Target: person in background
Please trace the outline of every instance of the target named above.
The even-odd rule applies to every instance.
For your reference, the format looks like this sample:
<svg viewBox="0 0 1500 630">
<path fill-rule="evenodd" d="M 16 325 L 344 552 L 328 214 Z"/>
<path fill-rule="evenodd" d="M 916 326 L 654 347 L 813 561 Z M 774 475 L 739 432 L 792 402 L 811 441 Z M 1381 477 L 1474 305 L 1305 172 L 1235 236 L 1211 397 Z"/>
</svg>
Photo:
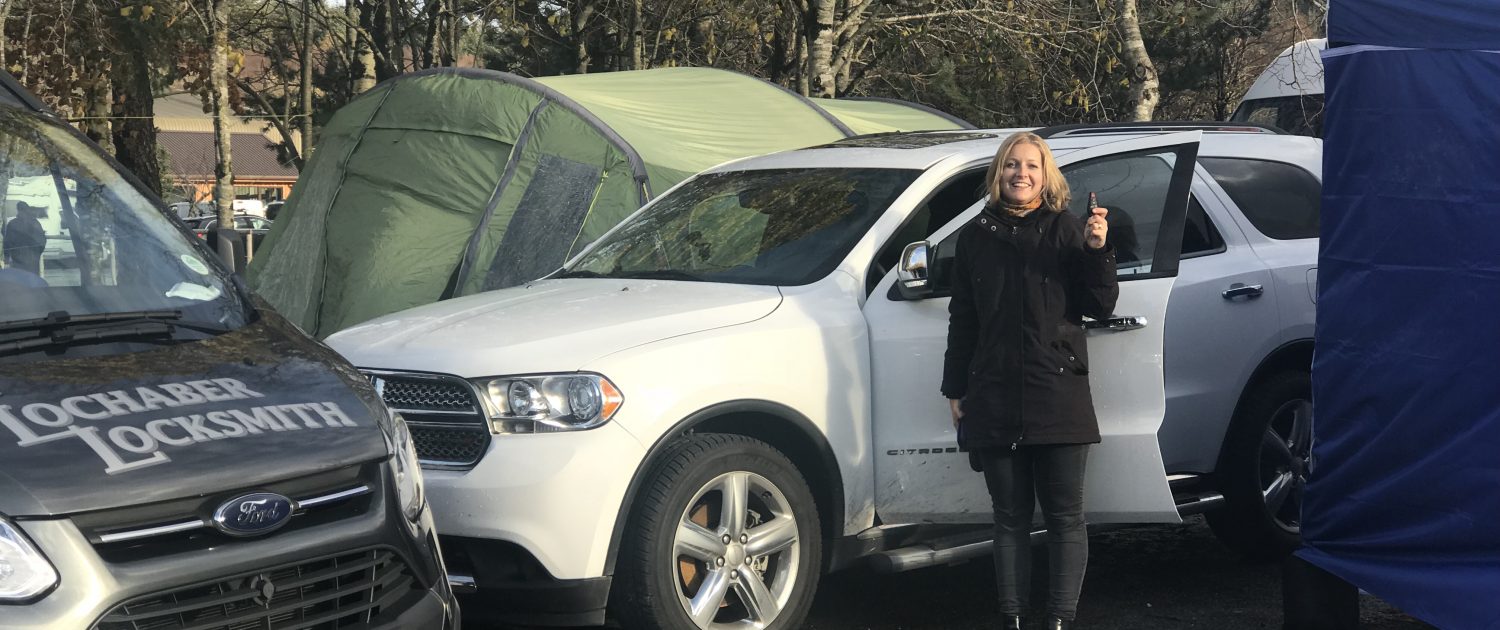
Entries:
<svg viewBox="0 0 1500 630">
<path fill-rule="evenodd" d="M 7 265 L 41 276 L 40 262 L 45 243 L 46 236 L 38 217 L 43 215 L 44 209 L 34 207 L 24 202 L 16 202 L 17 216 L 6 224 L 3 229 L 3 252 Z"/>
<path fill-rule="evenodd" d="M 1003 629 L 1020 630 L 1029 611 L 1031 534 L 1035 504 L 1039 498 L 1046 527 L 1050 570 L 1045 625 L 1048 630 L 1071 629 L 1084 579 L 1088 553 L 1083 504 L 1085 467 L 1089 444 L 1101 441 L 1089 385 L 1083 316 L 1104 320 L 1113 310 L 1118 294 L 1114 250 L 1107 242 L 1106 210 L 1092 204 L 1087 222 L 1065 212 L 1071 193 L 1045 141 L 1032 133 L 1017 133 L 1003 142 L 986 175 L 990 203 L 959 235 L 953 268 L 949 331 L 941 392 L 948 399 L 960 447 L 970 453 L 971 466 L 983 473 L 993 504 L 995 527 L 994 553 Z"/>
</svg>

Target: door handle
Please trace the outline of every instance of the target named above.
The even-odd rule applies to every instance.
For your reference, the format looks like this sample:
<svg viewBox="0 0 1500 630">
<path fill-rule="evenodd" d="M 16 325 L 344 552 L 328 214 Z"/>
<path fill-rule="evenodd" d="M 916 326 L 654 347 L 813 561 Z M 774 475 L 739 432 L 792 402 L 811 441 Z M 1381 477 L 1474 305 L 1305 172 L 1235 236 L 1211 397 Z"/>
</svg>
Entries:
<svg viewBox="0 0 1500 630">
<path fill-rule="evenodd" d="M 1087 329 L 1118 331 L 1134 330 L 1146 327 L 1148 323 L 1146 318 L 1142 316 L 1115 316 L 1102 320 L 1087 320 L 1083 323 Z"/>
<path fill-rule="evenodd" d="M 1222 297 L 1227 300 L 1232 300 L 1242 297 L 1249 299 L 1259 298 L 1263 293 L 1263 289 L 1262 285 L 1246 285 L 1242 283 L 1233 283 L 1228 290 L 1222 291 Z"/>
</svg>

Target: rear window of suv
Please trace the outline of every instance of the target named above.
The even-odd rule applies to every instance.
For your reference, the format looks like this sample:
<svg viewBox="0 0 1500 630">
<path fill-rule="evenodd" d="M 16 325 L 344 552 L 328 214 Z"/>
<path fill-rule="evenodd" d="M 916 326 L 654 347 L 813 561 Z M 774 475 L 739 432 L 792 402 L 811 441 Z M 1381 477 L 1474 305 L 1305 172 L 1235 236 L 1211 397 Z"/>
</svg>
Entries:
<svg viewBox="0 0 1500 630">
<path fill-rule="evenodd" d="M 1256 230 L 1273 239 L 1284 240 L 1314 238 L 1319 237 L 1319 220 L 1321 200 L 1321 185 L 1318 179 L 1304 169 L 1290 164 L 1261 160 L 1234 158 L 1200 158 L 1200 162 L 1227 193 Z"/>
</svg>

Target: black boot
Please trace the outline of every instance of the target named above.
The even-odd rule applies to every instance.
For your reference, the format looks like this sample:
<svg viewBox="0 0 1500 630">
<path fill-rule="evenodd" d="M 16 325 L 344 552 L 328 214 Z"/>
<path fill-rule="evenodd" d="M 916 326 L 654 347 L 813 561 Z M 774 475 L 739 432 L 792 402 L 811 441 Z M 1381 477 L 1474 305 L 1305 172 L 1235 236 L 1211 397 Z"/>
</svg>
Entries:
<svg viewBox="0 0 1500 630">
<path fill-rule="evenodd" d="M 1044 626 L 1044 630 L 1073 630 L 1074 626 L 1072 620 L 1065 620 L 1058 617 L 1049 615 Z"/>
<path fill-rule="evenodd" d="M 1001 630 L 1023 630 L 1025 627 L 1023 618 L 1016 615 L 1006 614 L 1002 614 L 1000 626 Z"/>
</svg>

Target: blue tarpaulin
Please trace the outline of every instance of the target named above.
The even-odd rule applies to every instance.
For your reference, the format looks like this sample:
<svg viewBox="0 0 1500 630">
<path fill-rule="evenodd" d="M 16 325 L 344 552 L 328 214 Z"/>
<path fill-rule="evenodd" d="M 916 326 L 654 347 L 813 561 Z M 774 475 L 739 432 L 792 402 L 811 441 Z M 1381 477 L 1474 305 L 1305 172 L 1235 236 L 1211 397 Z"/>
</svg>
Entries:
<svg viewBox="0 0 1500 630">
<path fill-rule="evenodd" d="M 1316 422 L 1313 471 L 1303 504 L 1303 558 L 1440 628 L 1500 630 L 1500 52 L 1500 4 L 1490 1 L 1395 2 L 1380 0 L 1336 3 L 1330 10 L 1330 40 L 1370 45 L 1331 47 L 1325 54 L 1327 108 L 1316 355 L 1313 375 Z"/>
</svg>

